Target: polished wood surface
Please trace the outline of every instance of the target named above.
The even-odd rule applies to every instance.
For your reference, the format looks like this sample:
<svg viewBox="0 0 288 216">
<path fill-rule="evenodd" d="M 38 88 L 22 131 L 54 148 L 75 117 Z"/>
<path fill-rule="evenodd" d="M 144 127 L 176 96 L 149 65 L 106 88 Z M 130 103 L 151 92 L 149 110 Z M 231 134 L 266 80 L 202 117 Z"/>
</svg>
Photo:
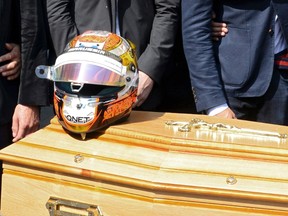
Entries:
<svg viewBox="0 0 288 216">
<path fill-rule="evenodd" d="M 201 119 L 210 124 L 220 123 L 238 128 L 277 134 L 284 134 L 288 133 L 287 127 L 275 125 L 236 120 L 227 120 L 200 115 L 133 111 L 127 121 L 110 127 L 98 133 L 89 134 L 85 140 L 81 139 L 80 135 L 67 134 L 58 123 L 56 118 L 52 119 L 51 124 L 28 137 L 0 151 L 0 157 L 4 162 L 4 169 L 1 208 L 4 216 L 9 215 L 22 215 L 23 210 L 29 216 L 42 211 L 42 215 L 49 215 L 45 205 L 50 196 L 54 196 L 74 200 L 88 202 L 99 205 L 105 215 L 195 215 L 288 215 L 288 150 L 288 139 L 275 136 L 244 133 L 226 130 L 201 129 L 193 128 L 188 132 L 180 132 L 178 126 L 169 126 L 164 123 L 168 121 L 188 122 L 196 118 Z M 17 206 L 22 210 L 16 213 Z"/>
</svg>

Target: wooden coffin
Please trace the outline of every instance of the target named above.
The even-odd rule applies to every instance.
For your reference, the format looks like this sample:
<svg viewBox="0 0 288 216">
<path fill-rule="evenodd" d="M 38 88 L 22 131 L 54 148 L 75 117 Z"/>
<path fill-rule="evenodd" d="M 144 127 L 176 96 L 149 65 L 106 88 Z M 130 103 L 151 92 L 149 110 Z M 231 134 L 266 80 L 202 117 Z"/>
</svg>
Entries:
<svg viewBox="0 0 288 216">
<path fill-rule="evenodd" d="M 288 215 L 288 127 L 237 120 L 227 120 L 199 115 L 145 112 L 134 111 L 126 122 L 111 127 L 98 133 L 90 135 L 83 141 L 81 137 L 67 134 L 54 118 L 49 126 L 0 151 L 0 157 L 4 164 L 2 183 L 1 213 L 5 216 L 44 216 L 65 215 L 74 216 L 78 215 L 99 216 L 189 216 L 193 215 L 204 216 Z M 199 118 L 205 122 L 191 121 Z"/>
</svg>

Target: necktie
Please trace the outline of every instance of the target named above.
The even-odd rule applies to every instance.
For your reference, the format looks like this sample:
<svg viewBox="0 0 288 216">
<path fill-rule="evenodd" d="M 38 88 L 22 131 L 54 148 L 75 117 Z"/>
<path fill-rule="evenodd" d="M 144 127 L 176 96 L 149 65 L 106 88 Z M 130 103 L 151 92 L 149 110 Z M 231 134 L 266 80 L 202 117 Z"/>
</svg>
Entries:
<svg viewBox="0 0 288 216">
<path fill-rule="evenodd" d="M 116 0 L 111 0 L 111 8 L 112 22 L 112 30 L 115 34 L 116 30 L 116 8 L 117 10 Z"/>
</svg>

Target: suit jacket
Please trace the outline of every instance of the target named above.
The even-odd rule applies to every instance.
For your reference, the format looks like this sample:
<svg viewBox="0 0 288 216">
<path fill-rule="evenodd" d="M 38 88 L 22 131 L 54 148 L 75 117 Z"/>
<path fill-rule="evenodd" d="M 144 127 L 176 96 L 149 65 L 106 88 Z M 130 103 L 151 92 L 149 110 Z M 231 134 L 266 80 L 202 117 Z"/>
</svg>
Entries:
<svg viewBox="0 0 288 216">
<path fill-rule="evenodd" d="M 0 0 L 0 24 L 1 28 L 0 39 L 0 56 L 8 53 L 5 47 L 5 43 L 9 42 L 16 43 L 20 44 L 20 32 L 19 7 L 19 2 L 16 0 L 4 1 L 6 0 Z M 17 103 L 19 83 L 19 79 L 14 80 L 10 81 L 7 78 L 0 75 L 0 125 L 6 124 L 12 121 L 12 117 L 15 107 Z M 1 63 L 0 67 L 1 66 L 5 63 Z"/>
<path fill-rule="evenodd" d="M 35 68 L 39 65 L 45 65 L 50 64 L 55 61 L 55 56 L 53 53 L 53 48 L 49 32 L 49 28 L 47 19 L 46 6 L 46 0 L 21 0 L 20 3 L 21 8 L 20 12 L 21 18 L 21 52 L 22 62 L 21 81 L 19 93 L 19 98 L 18 103 L 25 105 L 46 106 L 50 104 L 49 87 L 50 84 L 48 80 L 40 79 L 35 75 Z"/>
<path fill-rule="evenodd" d="M 164 74 L 172 55 L 178 26 L 180 11 L 180 0 L 118 0 L 118 13 L 121 36 L 132 41 L 136 46 L 136 50 L 138 58 L 139 69 L 149 75 L 157 84 L 161 83 Z M 50 29 L 54 45 L 57 55 L 61 53 L 68 42 L 77 35 L 82 33 L 87 30 L 105 30 L 115 32 L 115 0 L 59 0 L 49 0 L 47 3 L 48 17 Z"/>
<path fill-rule="evenodd" d="M 183 41 L 186 58 L 189 66 L 192 86 L 194 88 L 196 104 L 198 111 L 202 111 L 226 103 L 226 94 L 235 97 L 254 97 L 261 96 L 265 93 L 269 86 L 273 72 L 274 60 L 274 39 L 275 12 L 277 13 L 285 36 L 287 41 L 288 29 L 287 21 L 288 1 L 284 0 L 273 1 L 269 0 L 245 0 L 241 1 L 237 0 L 182 0 L 182 7 Z M 214 10 L 218 21 L 222 21 L 228 24 L 228 34 L 218 42 L 213 44 L 211 40 L 211 18 L 212 10 Z"/>
</svg>

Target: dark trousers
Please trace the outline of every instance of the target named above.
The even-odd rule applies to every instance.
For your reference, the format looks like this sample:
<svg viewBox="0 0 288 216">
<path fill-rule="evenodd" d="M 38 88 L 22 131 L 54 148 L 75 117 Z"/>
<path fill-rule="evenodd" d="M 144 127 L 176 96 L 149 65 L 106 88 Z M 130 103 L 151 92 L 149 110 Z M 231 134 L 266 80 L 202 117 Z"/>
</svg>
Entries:
<svg viewBox="0 0 288 216">
<path fill-rule="evenodd" d="M 1 125 L 0 126 L 0 147 L 1 149 L 7 146 L 12 143 L 12 131 L 11 126 L 12 128 L 12 123 L 7 123 L 9 124 Z"/>
<path fill-rule="evenodd" d="M 273 80 L 272 78 L 271 84 L 265 95 L 260 97 L 246 98 L 238 98 L 228 97 L 229 105 L 235 113 L 238 119 L 241 119 L 275 124 L 284 125 L 288 125 L 288 70 L 282 70 L 274 69 Z"/>
</svg>

